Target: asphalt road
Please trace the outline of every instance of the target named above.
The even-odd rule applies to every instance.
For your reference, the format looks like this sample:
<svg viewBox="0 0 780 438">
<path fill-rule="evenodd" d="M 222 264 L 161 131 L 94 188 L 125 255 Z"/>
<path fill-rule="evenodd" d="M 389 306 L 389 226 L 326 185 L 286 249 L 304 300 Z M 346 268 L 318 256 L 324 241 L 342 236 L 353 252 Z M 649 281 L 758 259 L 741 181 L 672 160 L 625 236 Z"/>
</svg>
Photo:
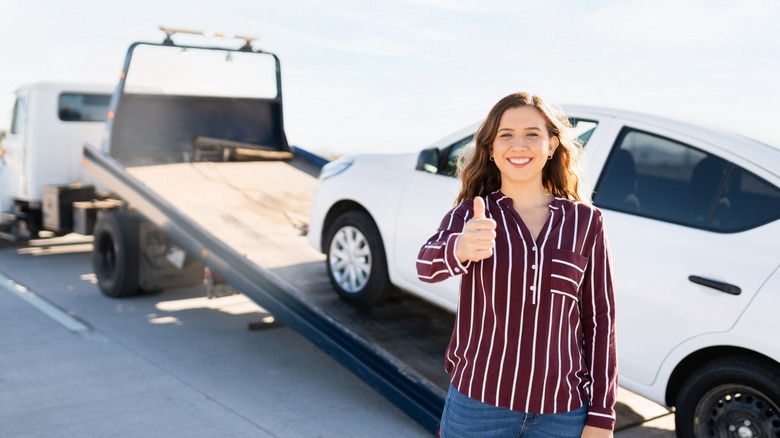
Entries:
<svg viewBox="0 0 780 438">
<path fill-rule="evenodd" d="M 240 294 L 208 301 L 199 287 L 119 300 L 106 298 L 97 290 L 89 259 L 90 243 L 82 238 L 70 237 L 21 246 L 0 245 L 0 437 L 163 437 L 352 437 L 375 436 L 422 437 L 431 435 L 343 367 L 306 340 L 283 326 L 254 330 L 247 329 L 255 323 L 273 318 Z M 673 437 L 673 416 L 661 407 L 624 391 L 621 395 L 621 415 L 641 424 L 615 433 L 617 437 Z"/>
</svg>

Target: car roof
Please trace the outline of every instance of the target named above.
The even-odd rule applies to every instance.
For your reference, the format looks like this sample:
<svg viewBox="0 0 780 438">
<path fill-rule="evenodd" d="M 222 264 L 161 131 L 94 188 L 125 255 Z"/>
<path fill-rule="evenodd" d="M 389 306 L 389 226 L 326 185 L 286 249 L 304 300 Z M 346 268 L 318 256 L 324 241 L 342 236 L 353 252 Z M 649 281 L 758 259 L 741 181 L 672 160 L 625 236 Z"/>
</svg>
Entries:
<svg viewBox="0 0 780 438">
<path fill-rule="evenodd" d="M 634 120 L 655 125 L 671 131 L 682 133 L 708 143 L 720 149 L 737 153 L 750 161 L 776 175 L 780 175 L 780 148 L 750 138 L 730 131 L 707 127 L 676 119 L 622 109 L 583 105 L 562 105 L 563 110 L 568 114 L 588 113 L 609 116 L 626 121 Z"/>
<path fill-rule="evenodd" d="M 574 116 L 596 115 L 615 118 L 625 123 L 636 121 L 657 126 L 665 130 L 679 133 L 707 143 L 720 150 L 735 153 L 759 167 L 776 176 L 780 176 L 780 148 L 728 131 L 706 127 L 681 120 L 629 110 L 615 108 L 574 104 L 560 106 L 564 113 Z M 460 129 L 439 140 L 431 146 L 440 148 L 445 147 L 474 133 L 482 122 L 477 122 Z"/>
</svg>

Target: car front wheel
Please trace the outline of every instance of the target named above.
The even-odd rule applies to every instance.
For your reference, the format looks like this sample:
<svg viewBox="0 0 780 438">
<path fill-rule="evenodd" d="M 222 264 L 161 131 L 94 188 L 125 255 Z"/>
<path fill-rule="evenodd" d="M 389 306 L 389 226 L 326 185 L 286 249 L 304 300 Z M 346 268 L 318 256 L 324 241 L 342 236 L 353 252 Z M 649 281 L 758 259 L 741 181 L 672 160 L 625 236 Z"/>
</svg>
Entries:
<svg viewBox="0 0 780 438">
<path fill-rule="evenodd" d="M 766 361 L 744 357 L 727 357 L 711 362 L 695 372 L 684 384 L 679 394 L 676 410 L 676 431 L 678 437 L 738 437 L 742 438 L 765 437 L 780 437 L 780 368 Z"/>
<path fill-rule="evenodd" d="M 383 245 L 377 227 L 367 214 L 359 211 L 350 211 L 339 216 L 329 228 L 326 241 L 327 255 L 327 270 L 331 283 L 341 297 L 352 304 L 366 306 L 378 303 L 387 298 L 393 291 L 387 271 L 387 264 Z"/>
</svg>

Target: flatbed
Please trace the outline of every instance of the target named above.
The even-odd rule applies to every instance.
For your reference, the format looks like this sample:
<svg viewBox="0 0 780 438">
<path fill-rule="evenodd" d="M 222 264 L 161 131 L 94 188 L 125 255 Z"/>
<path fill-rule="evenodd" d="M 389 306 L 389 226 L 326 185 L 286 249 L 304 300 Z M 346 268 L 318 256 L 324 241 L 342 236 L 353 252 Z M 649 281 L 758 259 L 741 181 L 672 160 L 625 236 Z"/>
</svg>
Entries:
<svg viewBox="0 0 780 438">
<path fill-rule="evenodd" d="M 86 146 L 85 154 L 88 170 L 189 253 L 198 255 L 206 265 L 223 275 L 226 281 L 272 314 L 277 319 L 310 340 L 376 389 L 431 432 L 436 430 L 448 382 L 441 363 L 454 319 L 452 314 L 413 297 L 401 294 L 381 305 L 367 309 L 356 308 L 340 300 L 329 284 L 322 255 L 309 245 L 305 235 L 309 201 L 315 186 L 318 168 L 299 156 L 290 161 L 196 162 L 126 167 L 94 148 Z"/>
<path fill-rule="evenodd" d="M 314 250 L 305 238 L 311 196 L 316 184 L 317 168 L 300 157 L 288 162 L 270 161 L 218 163 L 210 162 L 177 164 L 128 168 L 129 173 L 199 226 L 212 232 L 215 237 L 254 263 L 277 275 L 279 280 L 287 283 L 294 289 L 297 299 L 318 310 L 365 342 L 398 360 L 442 390 L 441 397 L 446 390 L 448 379 L 443 370 L 443 356 L 454 321 L 454 315 L 411 296 L 401 294 L 388 302 L 368 309 L 355 307 L 339 299 L 329 284 L 322 254 Z"/>
</svg>

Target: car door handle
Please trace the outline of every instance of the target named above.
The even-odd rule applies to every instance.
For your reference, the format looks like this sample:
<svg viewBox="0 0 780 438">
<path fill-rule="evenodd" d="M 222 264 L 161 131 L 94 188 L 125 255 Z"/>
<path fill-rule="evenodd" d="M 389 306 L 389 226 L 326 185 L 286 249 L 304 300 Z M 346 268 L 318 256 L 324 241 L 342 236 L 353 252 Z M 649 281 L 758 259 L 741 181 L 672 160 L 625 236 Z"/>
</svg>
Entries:
<svg viewBox="0 0 780 438">
<path fill-rule="evenodd" d="M 687 277 L 691 282 L 712 288 L 733 295 L 741 295 L 741 288 L 735 285 L 728 283 L 693 275 Z"/>
</svg>

